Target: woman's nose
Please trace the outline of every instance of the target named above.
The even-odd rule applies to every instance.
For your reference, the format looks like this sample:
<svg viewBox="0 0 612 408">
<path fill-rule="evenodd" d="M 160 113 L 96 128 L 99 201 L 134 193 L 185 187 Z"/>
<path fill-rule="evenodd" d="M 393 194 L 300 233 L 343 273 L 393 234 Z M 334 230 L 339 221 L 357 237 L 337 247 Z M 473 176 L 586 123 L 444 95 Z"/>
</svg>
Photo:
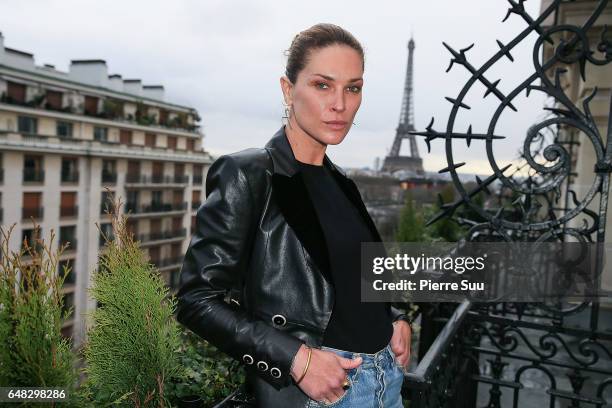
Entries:
<svg viewBox="0 0 612 408">
<path fill-rule="evenodd" d="M 341 112 L 345 110 L 346 109 L 345 102 L 345 95 L 342 89 L 339 93 L 338 91 L 334 96 L 334 100 L 332 106 L 332 110 L 337 112 Z"/>
</svg>

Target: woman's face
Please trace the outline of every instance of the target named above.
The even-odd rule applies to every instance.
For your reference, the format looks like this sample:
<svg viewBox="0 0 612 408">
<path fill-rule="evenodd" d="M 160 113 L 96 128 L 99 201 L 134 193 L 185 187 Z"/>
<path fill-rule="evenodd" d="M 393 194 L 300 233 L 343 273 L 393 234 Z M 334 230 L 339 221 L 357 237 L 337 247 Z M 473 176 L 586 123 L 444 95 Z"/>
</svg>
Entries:
<svg viewBox="0 0 612 408">
<path fill-rule="evenodd" d="M 350 47 L 343 45 L 331 45 L 326 47 L 309 51 L 307 64 L 297 75 L 296 83 L 292 85 L 286 77 L 282 77 L 281 82 L 286 102 L 291 105 L 291 114 L 290 123 L 324 145 L 335 145 L 341 143 L 349 130 L 362 100 L 363 72 L 362 66 L 363 62 L 359 53 Z"/>
</svg>

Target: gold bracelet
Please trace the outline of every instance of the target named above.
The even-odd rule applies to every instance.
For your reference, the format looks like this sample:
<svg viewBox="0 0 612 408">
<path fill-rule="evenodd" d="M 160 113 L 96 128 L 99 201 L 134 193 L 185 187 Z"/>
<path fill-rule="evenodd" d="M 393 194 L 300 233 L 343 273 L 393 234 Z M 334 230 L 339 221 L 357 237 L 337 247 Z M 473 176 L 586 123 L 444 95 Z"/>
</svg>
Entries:
<svg viewBox="0 0 612 408">
<path fill-rule="evenodd" d="M 309 366 L 310 360 L 311 360 L 312 348 L 307 346 L 309 348 L 309 352 L 306 364 L 303 372 L 301 376 L 297 382 L 296 381 L 296 385 L 300 383 L 305 376 L 307 370 Z"/>
</svg>

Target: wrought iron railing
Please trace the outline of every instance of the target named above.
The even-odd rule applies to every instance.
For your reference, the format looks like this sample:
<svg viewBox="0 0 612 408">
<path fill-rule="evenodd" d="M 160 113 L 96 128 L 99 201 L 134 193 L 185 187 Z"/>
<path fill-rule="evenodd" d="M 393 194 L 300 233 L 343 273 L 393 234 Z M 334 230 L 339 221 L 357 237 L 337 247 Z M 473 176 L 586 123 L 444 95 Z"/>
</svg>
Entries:
<svg viewBox="0 0 612 408">
<path fill-rule="evenodd" d="M 507 44 L 497 41 L 500 49 L 479 68 L 471 64 L 467 54 L 474 44 L 458 51 L 444 43 L 452 57 L 449 69 L 455 65 L 463 66 L 471 75 L 455 98 L 447 97 L 452 106 L 444 131 L 435 131 L 432 120 L 425 131 L 413 133 L 424 137 L 428 148 L 436 138 L 445 142 L 447 165 L 440 173 L 449 173 L 459 196 L 456 201 L 441 204 L 439 212 L 428 223 L 450 217 L 468 229 L 464 240 L 490 242 L 577 242 L 584 245 L 604 243 L 612 158 L 612 113 L 608 119 L 607 135 L 600 133 L 589 106 L 598 92 L 596 87 L 579 105 L 567 93 L 565 75 L 571 67 L 585 79 L 586 66 L 602 66 L 612 62 L 612 42 L 607 27 L 597 27 L 596 23 L 604 11 L 611 10 L 607 0 L 594 1 L 590 16 L 576 25 L 558 22 L 559 12 L 569 3 L 588 5 L 560 0 L 546 2 L 541 15 L 534 19 L 526 11 L 522 0 L 508 0 L 510 7 L 506 16 L 515 15 L 526 21 L 527 27 Z M 612 402 L 612 333 L 601 328 L 602 319 L 599 301 L 586 301 L 571 303 L 489 303 L 461 304 L 453 311 L 448 310 L 453 304 L 425 305 L 429 313 L 423 313 L 420 352 L 417 371 L 406 377 L 404 393 L 411 399 L 412 407 L 485 407 L 550 406 L 588 406 L 601 407 Z M 517 97 L 524 92 L 528 97 L 531 92 L 542 92 L 550 98 L 549 115 L 528 129 L 522 143 L 521 164 L 515 167 L 498 164 L 493 148 L 504 136 L 497 133 L 501 116 L 509 109 L 515 111 L 520 107 Z M 534 36 L 533 57 L 534 72 L 512 91 L 503 93 L 498 80 L 489 80 L 488 70 L 503 58 L 513 60 L 512 50 L 529 36 Z M 491 95 L 499 100 L 486 132 L 478 133 L 470 125 L 466 132 L 456 131 L 456 124 L 462 112 L 471 108 L 466 102 L 466 95 L 478 83 L 486 88 L 485 98 Z M 477 187 L 468 189 L 460 179 L 457 170 L 467 163 L 455 161 L 457 141 L 472 145 L 483 142 L 493 174 L 485 178 L 476 178 Z M 579 143 L 587 143 L 594 153 L 592 174 L 581 173 L 582 180 L 589 178 L 588 187 L 579 198 L 573 183 L 579 175 L 571 162 Z M 488 212 L 473 198 L 484 193 L 498 208 Z M 595 270 L 602 272 L 604 267 L 603 245 L 596 245 Z M 459 207 L 469 208 L 474 217 L 455 216 Z M 496 184 L 500 186 L 497 197 L 491 197 Z"/>
</svg>

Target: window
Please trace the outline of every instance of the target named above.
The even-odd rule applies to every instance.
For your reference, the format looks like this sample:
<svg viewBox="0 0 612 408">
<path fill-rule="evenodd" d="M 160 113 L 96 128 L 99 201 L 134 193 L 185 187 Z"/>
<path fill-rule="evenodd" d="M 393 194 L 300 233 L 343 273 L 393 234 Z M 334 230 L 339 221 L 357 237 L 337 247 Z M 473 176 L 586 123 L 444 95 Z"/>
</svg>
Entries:
<svg viewBox="0 0 612 408">
<path fill-rule="evenodd" d="M 192 190 L 192 209 L 196 210 L 200 207 L 201 203 L 201 194 L 199 190 Z"/>
<path fill-rule="evenodd" d="M 8 81 L 7 84 L 7 95 L 10 103 L 19 103 L 21 104 L 25 103 L 26 93 L 26 87 L 25 85 L 12 82 Z"/>
<path fill-rule="evenodd" d="M 125 211 L 127 212 L 129 211 L 133 213 L 137 212 L 138 200 L 139 196 L 138 195 L 138 190 L 127 190 L 126 193 L 126 198 Z"/>
<path fill-rule="evenodd" d="M 155 147 L 156 145 L 156 134 L 148 133 L 146 133 L 145 136 L 145 146 L 151 147 Z"/>
<path fill-rule="evenodd" d="M 41 232 L 40 230 L 32 229 L 24 229 L 22 232 L 21 248 L 24 249 L 26 248 L 26 245 L 33 249 L 38 246 L 37 245 L 37 240 L 40 236 Z"/>
<path fill-rule="evenodd" d="M 164 126 L 167 124 L 168 120 L 168 111 L 164 109 L 160 109 L 159 114 L 159 124 L 163 126 Z"/>
<path fill-rule="evenodd" d="M 96 116 L 98 112 L 98 98 L 89 96 L 85 96 L 84 113 L 87 115 L 91 115 Z"/>
<path fill-rule="evenodd" d="M 73 266 L 74 261 L 71 259 L 64 260 L 60 260 L 58 263 L 58 268 L 59 276 L 64 279 L 63 281 L 64 285 L 75 284 L 76 280 L 75 272 Z"/>
<path fill-rule="evenodd" d="M 152 204 L 153 206 L 157 206 L 157 205 L 161 206 L 162 202 L 162 196 L 163 192 L 161 191 L 152 191 Z"/>
<path fill-rule="evenodd" d="M 187 150 L 192 151 L 196 150 L 195 149 L 195 140 L 191 138 L 187 139 Z"/>
<path fill-rule="evenodd" d="M 65 192 L 61 192 L 60 203 L 61 201 L 60 208 L 60 217 L 73 217 L 77 215 L 77 192 L 69 192 L 63 191 Z"/>
<path fill-rule="evenodd" d="M 103 160 L 102 165 L 102 183 L 115 183 L 117 174 L 116 173 L 116 164 L 115 160 Z"/>
<path fill-rule="evenodd" d="M 70 122 L 61 121 L 57 121 L 56 124 L 56 133 L 58 137 L 68 138 L 72 138 L 73 136 L 73 124 Z"/>
<path fill-rule="evenodd" d="M 37 119 L 33 117 L 25 116 L 18 116 L 18 132 L 23 133 L 33 134 L 37 134 Z"/>
<path fill-rule="evenodd" d="M 28 219 L 31 217 L 37 218 L 41 218 L 43 214 L 42 199 L 42 192 L 23 192 L 23 196 L 22 219 Z"/>
<path fill-rule="evenodd" d="M 75 224 L 70 226 L 61 226 L 59 236 L 59 246 L 62 247 L 67 244 L 66 251 L 70 251 L 75 250 L 77 246 L 76 233 L 76 228 Z"/>
<path fill-rule="evenodd" d="M 174 136 L 168 136 L 167 139 L 167 147 L 170 149 L 176 149 L 177 147 L 177 138 Z"/>
<path fill-rule="evenodd" d="M 62 108 L 62 93 L 57 91 L 46 90 L 46 108 L 48 109 L 57 110 L 61 110 Z"/>
<path fill-rule="evenodd" d="M 121 129 L 120 132 L 120 143 L 126 145 L 132 145 L 132 131 Z"/>
<path fill-rule="evenodd" d="M 202 184 L 203 177 L 202 172 L 202 167 L 203 166 L 194 164 L 193 167 L 193 184 Z"/>
<path fill-rule="evenodd" d="M 114 235 L 111 223 L 103 223 L 105 224 L 100 224 L 100 236 L 99 245 L 102 246 L 106 243 L 105 238 L 110 240 L 114 240 Z"/>
<path fill-rule="evenodd" d="M 95 126 L 94 129 L 94 140 L 104 142 L 108 141 L 108 128 L 104 127 Z"/>
<path fill-rule="evenodd" d="M 101 196 L 101 214 L 106 214 L 108 210 L 111 214 L 113 210 L 113 206 L 115 195 L 115 193 L 111 191 L 102 191 Z"/>
<path fill-rule="evenodd" d="M 43 160 L 42 156 L 28 155 L 24 155 L 23 182 L 43 182 L 44 180 Z"/>
<path fill-rule="evenodd" d="M 62 312 L 62 316 L 66 319 L 70 319 L 74 314 L 74 293 L 65 293 L 63 299 Z"/>
<path fill-rule="evenodd" d="M 79 177 L 78 168 L 78 159 L 74 158 L 62 158 L 61 169 L 61 183 L 73 183 L 78 182 Z"/>
</svg>

